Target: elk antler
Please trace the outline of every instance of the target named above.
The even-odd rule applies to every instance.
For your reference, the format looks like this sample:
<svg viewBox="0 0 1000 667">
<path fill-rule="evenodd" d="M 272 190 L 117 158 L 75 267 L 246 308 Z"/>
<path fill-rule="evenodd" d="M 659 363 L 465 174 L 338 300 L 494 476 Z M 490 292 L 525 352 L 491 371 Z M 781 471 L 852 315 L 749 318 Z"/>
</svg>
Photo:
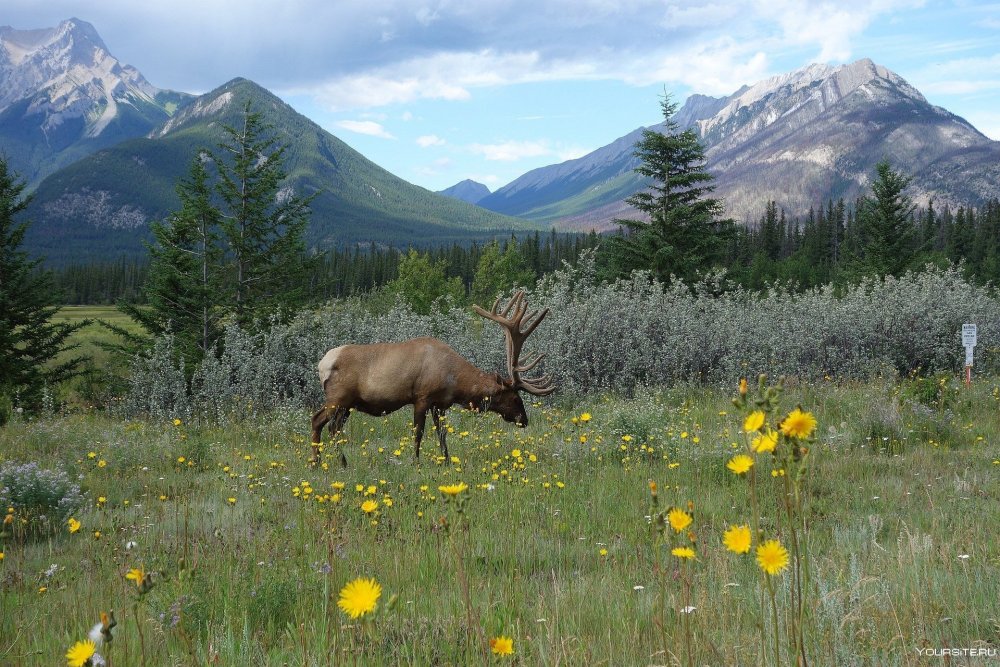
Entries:
<svg viewBox="0 0 1000 667">
<path fill-rule="evenodd" d="M 536 310 L 529 313 L 524 297 L 524 291 L 518 291 L 501 312 L 500 305 L 501 299 L 497 298 L 489 312 L 477 305 L 473 305 L 473 309 L 481 316 L 498 323 L 505 332 L 508 373 L 513 386 L 537 396 L 546 396 L 554 391 L 555 387 L 549 374 L 531 378 L 521 377 L 521 373 L 530 371 L 544 358 L 544 354 L 533 354 L 527 362 L 520 363 L 519 359 L 524 342 L 548 314 L 548 307 L 540 312 Z"/>
</svg>

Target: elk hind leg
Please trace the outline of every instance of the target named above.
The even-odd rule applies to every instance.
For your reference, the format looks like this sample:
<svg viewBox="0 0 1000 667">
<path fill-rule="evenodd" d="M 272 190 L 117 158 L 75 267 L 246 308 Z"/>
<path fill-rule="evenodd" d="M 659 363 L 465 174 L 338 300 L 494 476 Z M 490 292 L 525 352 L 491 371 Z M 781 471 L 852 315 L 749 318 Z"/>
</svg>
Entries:
<svg viewBox="0 0 1000 667">
<path fill-rule="evenodd" d="M 312 416 L 311 424 L 312 428 L 311 440 L 312 452 L 312 457 L 309 461 L 311 465 L 316 465 L 320 459 L 320 455 L 322 439 L 322 430 L 335 414 L 335 410 L 329 407 L 325 406 Z"/>
<path fill-rule="evenodd" d="M 439 445 L 441 451 L 446 460 L 449 459 L 448 449 L 446 442 L 446 428 L 443 423 L 443 421 L 445 410 L 437 407 L 432 407 L 431 412 L 434 425 L 438 435 Z"/>
</svg>

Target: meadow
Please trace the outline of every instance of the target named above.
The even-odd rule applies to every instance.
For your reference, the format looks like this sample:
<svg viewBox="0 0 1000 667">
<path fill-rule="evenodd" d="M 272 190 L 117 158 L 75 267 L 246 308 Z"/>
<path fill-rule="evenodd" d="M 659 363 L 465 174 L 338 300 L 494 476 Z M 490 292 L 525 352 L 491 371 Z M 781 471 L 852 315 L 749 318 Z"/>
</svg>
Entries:
<svg viewBox="0 0 1000 667">
<path fill-rule="evenodd" d="M 10 508 L 0 541 L 0 664 L 64 665 L 66 652 L 114 609 L 113 641 L 97 648 L 109 665 L 475 665 L 754 665 L 796 662 L 784 635 L 793 600 L 792 568 L 767 578 L 751 553 L 735 554 L 722 544 L 723 532 L 749 520 L 748 477 L 726 468 L 735 453 L 746 452 L 745 410 L 735 408 L 736 377 L 730 390 L 690 385 L 633 394 L 561 392 L 529 407 L 530 426 L 519 430 L 492 416 L 452 410 L 447 423 L 451 461 L 436 457 L 436 435 L 429 429 L 420 460 L 414 461 L 408 410 L 382 418 L 353 415 L 345 431 L 347 468 L 337 462 L 336 443 L 327 443 L 322 467 L 309 467 L 308 412 L 282 407 L 239 421 L 127 417 L 89 409 L 12 422 L 0 431 L 0 463 L 35 461 L 44 469 L 62 469 L 80 489 L 79 502 L 62 517 L 54 507 L 44 521 L 26 505 Z M 798 404 L 819 421 L 801 469 L 803 560 L 808 563 L 801 623 L 806 653 L 812 665 L 984 664 L 985 657 L 934 658 L 929 651 L 950 648 L 993 650 L 1000 641 L 1000 541 L 995 526 L 1000 449 L 998 380 L 979 378 L 967 389 L 954 374 L 897 381 L 789 382 L 767 424 L 773 427 Z M 761 530 L 788 541 L 780 510 L 785 493 L 780 458 L 755 453 Z M 342 587 L 359 578 L 374 579 L 381 590 L 374 612 L 353 618 L 337 605 Z M 692 518 L 682 533 L 657 520 L 673 505 Z M 670 556 L 678 538 L 697 555 L 692 559 Z M 766 605 L 766 582 L 773 583 L 777 615 Z"/>
</svg>

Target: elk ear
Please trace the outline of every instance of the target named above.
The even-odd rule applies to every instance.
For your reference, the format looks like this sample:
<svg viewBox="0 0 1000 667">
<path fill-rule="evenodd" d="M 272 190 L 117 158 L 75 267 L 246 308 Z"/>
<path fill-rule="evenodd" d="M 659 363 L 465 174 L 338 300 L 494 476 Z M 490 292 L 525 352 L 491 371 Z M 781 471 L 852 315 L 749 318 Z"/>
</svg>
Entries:
<svg viewBox="0 0 1000 667">
<path fill-rule="evenodd" d="M 513 384 L 512 380 L 507 379 L 497 372 L 494 377 L 497 383 L 503 387 L 508 388 L 514 385 Z"/>
</svg>

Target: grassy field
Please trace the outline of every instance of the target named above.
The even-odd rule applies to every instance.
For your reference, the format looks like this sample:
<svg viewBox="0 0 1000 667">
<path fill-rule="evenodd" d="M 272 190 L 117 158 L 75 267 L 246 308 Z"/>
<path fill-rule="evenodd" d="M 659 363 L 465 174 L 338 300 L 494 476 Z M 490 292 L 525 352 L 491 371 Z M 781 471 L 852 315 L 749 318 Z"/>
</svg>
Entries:
<svg viewBox="0 0 1000 667">
<path fill-rule="evenodd" d="M 529 407 L 531 426 L 520 431 L 490 416 L 450 412 L 450 462 L 435 457 L 435 433 L 429 432 L 420 461 L 414 462 L 406 411 L 381 419 L 355 415 L 348 421 L 347 469 L 340 468 L 329 446 L 324 467 L 308 467 L 308 413 L 288 410 L 260 422 L 229 425 L 126 422 L 90 412 L 12 423 L 0 431 L 0 459 L 65 469 L 82 487 L 85 503 L 71 514 L 81 527 L 72 534 L 64 519 L 49 527 L 17 505 L 0 539 L 0 664 L 63 665 L 64 655 L 109 609 L 115 611 L 114 641 L 97 649 L 113 665 L 471 665 L 730 665 L 793 664 L 782 635 L 776 661 L 772 615 L 763 582 L 773 582 L 781 633 L 788 626 L 792 569 L 766 580 L 752 554 L 732 554 L 721 545 L 723 530 L 749 520 L 747 476 L 730 473 L 725 462 L 744 448 L 743 415 L 724 391 L 676 389 L 627 399 L 609 395 Z M 800 403 L 820 421 L 804 467 L 803 508 L 808 569 L 803 621 L 806 651 L 812 665 L 984 664 L 984 658 L 930 658 L 920 652 L 944 648 L 993 649 L 1000 643 L 1000 540 L 997 532 L 1000 431 L 996 382 L 983 380 L 966 390 L 953 378 L 903 384 L 788 387 L 772 422 Z M 789 543 L 780 521 L 782 468 L 768 453 L 755 455 L 762 531 Z M 382 588 L 376 612 L 354 620 L 337 607 L 340 588 L 357 577 L 374 578 Z M 686 509 L 694 519 L 684 532 L 655 538 L 655 513 L 671 504 Z M 679 538 L 698 554 L 692 561 L 671 557 L 669 547 Z M 510 637 L 512 655 L 494 655 L 488 641 Z M 150 574 L 145 593 L 126 574 L 139 568 Z M 451 500 L 438 487 L 461 482 L 470 486 Z M 658 505 L 653 508 L 650 481 L 657 483 Z"/>
<path fill-rule="evenodd" d="M 97 320 L 102 320 L 129 330 L 137 331 L 138 327 L 130 318 L 119 311 L 113 306 L 63 306 L 55 315 L 53 322 L 65 322 L 73 324 L 86 320 L 94 320 L 91 324 L 79 330 L 70 340 L 70 344 L 79 343 L 80 349 L 65 354 L 75 355 L 80 353 L 93 357 L 96 364 L 108 362 L 109 355 L 100 347 L 99 343 L 112 343 L 116 341 L 116 337 L 112 332 L 98 324 Z"/>
<path fill-rule="evenodd" d="M 83 356 L 88 359 L 81 368 L 86 373 L 63 384 L 59 389 L 57 400 L 75 405 L 87 405 L 100 400 L 107 394 L 105 383 L 108 376 L 104 371 L 113 371 L 123 375 L 127 370 L 127 361 L 119 355 L 104 349 L 101 345 L 119 343 L 120 339 L 111 331 L 100 324 L 100 320 L 136 333 L 142 331 L 135 322 L 112 306 L 63 306 L 53 318 L 53 322 L 65 322 L 73 324 L 90 319 L 91 323 L 75 332 L 67 341 L 69 345 L 79 345 L 74 349 L 65 350 L 54 358 L 53 363 L 61 362 L 74 357 Z"/>
</svg>

